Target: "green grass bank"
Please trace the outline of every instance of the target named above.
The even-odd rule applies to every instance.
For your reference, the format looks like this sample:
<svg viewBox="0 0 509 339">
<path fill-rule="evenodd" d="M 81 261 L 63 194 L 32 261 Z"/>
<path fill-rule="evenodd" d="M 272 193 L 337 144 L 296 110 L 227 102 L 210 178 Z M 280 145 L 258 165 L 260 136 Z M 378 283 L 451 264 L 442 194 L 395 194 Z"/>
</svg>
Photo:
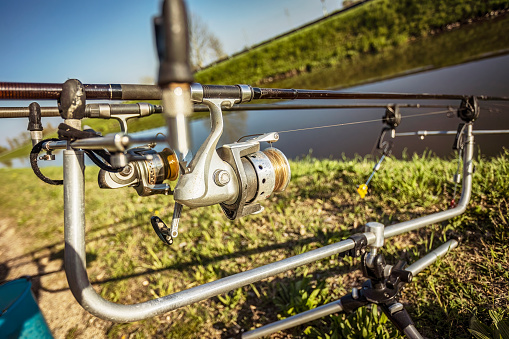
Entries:
<svg viewBox="0 0 509 339">
<path fill-rule="evenodd" d="M 87 245 L 88 271 L 95 288 L 108 300 L 123 303 L 133 303 L 165 295 L 336 242 L 360 231 L 367 221 L 378 221 L 388 225 L 447 209 L 453 193 L 452 178 L 457 166 L 456 160 L 443 160 L 428 154 L 400 160 L 387 159 L 373 181 L 370 193 L 364 201 L 356 194 L 356 185 L 364 181 L 374 165 L 372 159 L 317 160 L 309 157 L 291 163 L 293 177 L 286 191 L 263 202 L 265 209 L 263 213 L 233 222 L 226 220 L 218 206 L 184 211 L 179 236 L 172 246 L 165 246 L 154 233 L 149 220 L 152 215 L 158 215 L 166 221 L 170 221 L 173 205 L 171 197 L 156 196 L 139 198 L 133 189 L 102 190 L 97 187 L 97 168 L 91 167 L 86 170 Z M 470 321 L 475 314 L 485 324 L 491 324 L 489 312 L 501 315 L 508 311 L 509 275 L 509 151 L 488 160 L 478 156 L 473 181 L 473 194 L 466 213 L 456 218 L 387 240 L 384 251 L 390 264 L 402 257 L 412 262 L 445 241 L 447 230 L 464 235 L 464 241 L 457 249 L 422 273 L 404 291 L 402 297 L 422 334 L 430 338 L 469 338 Z M 127 324 L 104 323 L 104 335 L 111 338 L 129 337 L 206 338 L 238 337 L 240 332 L 310 309 L 340 297 L 362 282 L 358 259 L 334 256 L 231 292 L 148 320 Z M 49 186 L 38 180 L 30 169 L 0 169 L 0 185 L 5 193 L 0 196 L 0 216 L 9 221 L 19 237 L 25 240 L 27 257 L 40 263 L 62 261 L 63 249 L 63 187 Z M 353 337 L 372 335 L 381 338 L 399 338 L 396 330 L 373 310 L 362 309 L 350 316 L 334 315 L 279 334 L 275 338 L 303 335 L 310 338 Z M 53 178 L 61 177 L 61 169 L 50 168 L 43 171 Z M 43 287 L 50 289 L 67 289 L 64 279 L 56 285 Z M 68 332 L 68 338 L 81 336 L 79 329 Z M 84 319 L 83 326 L 95 326 Z"/>
<path fill-rule="evenodd" d="M 490 0 L 486 1 L 466 0 L 419 1 L 409 0 L 374 0 L 335 16 L 282 38 L 199 72 L 195 76 L 197 82 L 229 84 L 239 83 L 256 84 L 263 79 L 285 75 L 289 76 L 319 68 L 328 67 L 340 64 L 360 54 L 374 54 L 393 47 L 403 45 L 413 39 L 446 29 L 448 25 L 470 22 L 474 19 L 489 15 L 493 12 L 509 8 L 509 0 Z"/>
</svg>

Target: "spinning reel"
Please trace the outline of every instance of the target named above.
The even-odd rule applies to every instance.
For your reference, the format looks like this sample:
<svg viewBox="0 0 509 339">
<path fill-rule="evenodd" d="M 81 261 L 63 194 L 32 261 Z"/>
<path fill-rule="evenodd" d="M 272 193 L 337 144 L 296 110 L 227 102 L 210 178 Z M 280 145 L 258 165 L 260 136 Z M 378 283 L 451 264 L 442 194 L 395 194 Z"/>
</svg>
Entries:
<svg viewBox="0 0 509 339">
<path fill-rule="evenodd" d="M 242 142 L 227 144 L 215 149 L 223 131 L 222 107 L 230 107 L 235 103 L 251 100 L 252 94 L 248 86 L 238 85 L 239 92 L 243 94 L 242 99 L 203 98 L 203 88 L 198 84 L 194 84 L 192 100 L 207 105 L 210 111 L 211 121 L 211 132 L 189 163 L 186 159 L 191 157 L 190 152 L 179 161 L 176 154 L 168 148 L 159 153 L 152 149 L 154 144 L 127 150 L 126 155 L 130 162 L 119 172 L 100 171 L 98 180 L 100 188 L 134 187 L 140 196 L 146 196 L 154 194 L 173 194 L 175 202 L 171 231 L 171 237 L 178 236 L 178 223 L 183 205 L 193 208 L 219 204 L 227 217 L 232 220 L 248 215 L 262 212 L 263 208 L 259 202 L 275 193 L 284 191 L 290 180 L 291 172 L 288 160 L 282 152 L 272 146 L 262 151 L 260 149 L 260 142 L 274 143 L 279 140 L 279 134 L 274 132 L 260 135 Z M 168 229 L 159 218 L 154 228 L 160 237 Z M 175 181 L 178 177 L 178 181 L 173 192 L 165 180 Z M 164 234 L 163 239 L 167 238 L 169 234 Z"/>
<path fill-rule="evenodd" d="M 207 206 L 219 203 L 228 218 L 232 220 L 242 216 L 261 212 L 263 208 L 257 201 L 268 198 L 273 192 L 281 192 L 287 187 L 291 174 L 290 167 L 287 159 L 281 151 L 272 147 L 260 153 L 260 142 L 274 143 L 280 138 L 276 132 L 261 135 L 243 142 L 237 142 L 225 145 L 216 150 L 216 146 L 223 131 L 222 107 L 231 107 L 235 103 L 252 100 L 253 95 L 252 90 L 249 86 L 237 85 L 238 95 L 231 97 L 219 93 L 212 98 L 206 98 L 209 89 L 199 84 L 192 84 L 192 100 L 196 103 L 202 103 L 209 107 L 211 119 L 211 132 L 189 164 L 185 161 L 181 161 L 182 175 L 174 191 L 174 198 L 177 204 L 185 205 L 189 207 L 198 207 Z"/>
</svg>

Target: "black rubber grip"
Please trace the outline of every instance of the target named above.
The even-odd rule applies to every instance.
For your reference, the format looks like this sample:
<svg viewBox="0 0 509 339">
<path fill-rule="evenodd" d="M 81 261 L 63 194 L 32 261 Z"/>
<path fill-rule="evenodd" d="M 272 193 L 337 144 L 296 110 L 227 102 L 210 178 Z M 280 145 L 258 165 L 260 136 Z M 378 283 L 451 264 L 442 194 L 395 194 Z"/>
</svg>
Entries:
<svg viewBox="0 0 509 339">
<path fill-rule="evenodd" d="M 119 105 L 112 105 L 111 108 L 111 114 L 113 115 L 128 114 L 139 114 L 140 112 L 140 106 L 137 104 L 123 104 Z"/>
<path fill-rule="evenodd" d="M 159 100 L 162 98 L 162 94 L 161 90 L 158 86 L 154 85 L 148 85 L 126 84 L 121 84 L 122 92 L 122 100 Z"/>
<path fill-rule="evenodd" d="M 42 123 L 41 120 L 41 109 L 40 105 L 36 102 L 32 102 L 29 106 L 29 122 L 27 130 L 32 131 L 42 131 L 43 129 Z"/>
<path fill-rule="evenodd" d="M 203 85 L 203 92 L 204 98 L 208 98 L 231 99 L 237 99 L 241 100 L 242 98 L 241 94 L 241 90 L 239 86 L 231 85 L 227 86 L 217 85 Z"/>
</svg>

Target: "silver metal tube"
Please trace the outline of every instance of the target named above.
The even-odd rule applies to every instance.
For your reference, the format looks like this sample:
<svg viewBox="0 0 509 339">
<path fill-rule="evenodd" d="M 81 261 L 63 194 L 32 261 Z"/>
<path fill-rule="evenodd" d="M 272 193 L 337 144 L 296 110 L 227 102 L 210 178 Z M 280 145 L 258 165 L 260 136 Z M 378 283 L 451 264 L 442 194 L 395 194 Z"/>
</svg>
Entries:
<svg viewBox="0 0 509 339">
<path fill-rule="evenodd" d="M 72 148 L 79 149 L 107 149 L 113 151 L 124 151 L 126 147 L 129 143 L 129 137 L 126 135 L 120 133 L 118 134 L 111 134 L 104 137 L 96 137 L 92 138 L 80 139 L 75 141 L 71 143 Z"/>
<path fill-rule="evenodd" d="M 430 252 L 422 258 L 415 262 L 411 265 L 405 268 L 405 270 L 410 271 L 415 276 L 421 272 L 427 267 L 436 261 L 440 257 L 444 256 L 449 251 L 457 247 L 459 243 L 455 240 L 449 240 L 434 250 Z"/>
<path fill-rule="evenodd" d="M 458 131 L 432 131 L 420 130 L 422 131 L 396 133 L 395 135 L 396 137 L 409 136 L 418 136 L 423 137 L 427 136 L 446 135 L 456 135 Z M 471 133 L 474 135 L 480 135 L 501 134 L 509 134 L 509 130 L 475 130 Z"/>
<path fill-rule="evenodd" d="M 34 146 L 41 141 L 42 141 L 43 137 L 43 135 L 42 131 L 30 131 L 31 138 L 32 142 L 32 146 Z"/>
<path fill-rule="evenodd" d="M 273 333 L 300 325 L 323 317 L 335 313 L 341 312 L 343 310 L 340 299 L 327 304 L 282 320 L 266 325 L 251 331 L 245 332 L 242 336 L 243 339 L 252 339 L 267 336 Z M 457 247 L 459 243 L 455 240 L 450 240 L 429 253 L 405 269 L 406 270 L 411 271 L 414 276 L 418 274 L 427 267 L 436 261 L 440 257 L 444 256 L 448 251 Z M 404 333 L 410 338 L 422 338 L 414 326 L 411 325 L 404 329 Z"/>
<path fill-rule="evenodd" d="M 348 239 L 305 253 L 205 284 L 160 298 L 133 305 L 123 305 L 109 302 L 96 293 L 90 283 L 86 269 L 85 243 L 84 190 L 84 172 L 83 151 L 68 150 L 64 152 L 64 188 L 65 240 L 65 269 L 70 288 L 77 301 L 90 313 L 103 319 L 118 322 L 132 322 L 155 316 L 232 290 L 303 265 L 352 249 L 355 241 Z M 365 233 L 369 244 L 374 242 L 374 236 L 370 233 Z"/>
<path fill-rule="evenodd" d="M 343 310 L 340 299 L 338 300 L 316 308 L 293 316 L 261 327 L 251 331 L 246 332 L 242 334 L 242 339 L 252 339 L 267 336 L 273 333 L 290 328 L 315 320 L 331 314 L 340 312 Z"/>
<path fill-rule="evenodd" d="M 408 337 L 406 338 L 415 339 L 422 339 L 424 338 L 417 330 L 414 325 L 408 325 L 404 330 L 404 334 Z"/>
<path fill-rule="evenodd" d="M 443 221 L 452 218 L 461 214 L 465 211 L 471 196 L 472 185 L 473 163 L 474 141 L 472 133 L 472 125 L 467 125 L 466 131 L 467 139 L 465 146 L 464 153 L 463 175 L 462 192 L 461 197 L 456 207 L 451 209 L 408 221 L 386 227 L 384 233 L 384 238 L 389 238 L 397 235 L 415 230 L 425 226 Z"/>
<path fill-rule="evenodd" d="M 42 149 L 50 151 L 60 149 L 66 149 L 67 147 L 67 142 L 66 140 L 63 140 L 59 141 L 48 141 L 43 143 Z"/>
<path fill-rule="evenodd" d="M 111 151 L 123 151 L 127 148 L 131 146 L 136 144 L 140 144 L 156 142 L 165 142 L 167 141 L 165 137 L 161 135 L 155 136 L 133 136 L 125 135 L 121 133 L 115 134 L 110 134 L 103 137 L 80 139 L 75 141 L 70 145 L 74 148 L 87 149 L 107 149 Z M 48 144 L 53 146 L 53 141 Z M 59 145 L 60 144 L 56 144 L 58 149 Z"/>
<path fill-rule="evenodd" d="M 191 150 L 191 139 L 188 119 L 191 115 L 193 111 L 190 88 L 188 84 L 182 84 L 180 85 L 173 85 L 163 89 L 162 99 L 163 107 L 164 107 L 163 111 L 167 121 L 168 131 L 168 142 L 170 146 L 177 154 L 179 159 L 184 160 Z"/>
</svg>

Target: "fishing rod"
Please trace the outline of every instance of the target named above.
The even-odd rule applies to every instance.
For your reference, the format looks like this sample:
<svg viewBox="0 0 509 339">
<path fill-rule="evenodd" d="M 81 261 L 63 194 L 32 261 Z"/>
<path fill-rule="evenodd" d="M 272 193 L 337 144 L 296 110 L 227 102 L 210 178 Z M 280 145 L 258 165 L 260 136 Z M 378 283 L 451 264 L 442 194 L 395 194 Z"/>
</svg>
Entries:
<svg viewBox="0 0 509 339">
<path fill-rule="evenodd" d="M 304 99 L 341 99 L 374 100 L 378 99 L 397 100 L 418 100 L 422 99 L 445 100 L 462 100 L 471 96 L 467 95 L 415 93 L 360 93 L 329 90 L 285 89 L 252 87 L 248 85 L 211 85 L 192 83 L 190 89 L 192 99 L 197 101 L 209 98 L 233 98 L 241 102 L 262 99 L 287 99 L 291 100 Z M 128 100 L 162 100 L 162 89 L 156 85 L 128 84 L 82 84 L 87 99 Z M 0 82 L 0 100 L 59 100 L 64 85 L 55 83 L 28 83 Z M 497 96 L 477 95 L 477 100 L 504 101 L 509 101 L 509 97 Z"/>
<path fill-rule="evenodd" d="M 381 103 L 379 104 L 334 104 L 330 105 L 320 104 L 256 104 L 240 105 L 236 104 L 230 107 L 224 107 L 222 111 L 253 111 L 276 110 L 301 110 L 324 109 L 360 109 L 383 108 L 395 105 L 390 103 L 389 104 Z M 103 118 L 107 119 L 116 115 L 140 113 L 140 117 L 145 115 L 142 114 L 140 109 L 135 106 L 143 103 L 136 104 L 87 104 L 84 117 L 89 118 Z M 29 107 L 0 107 L 0 118 L 22 118 L 29 117 L 30 113 Z M 404 104 L 398 103 L 399 108 L 446 108 L 453 111 L 452 105 L 414 104 Z M 41 117 L 60 117 L 60 113 L 58 107 L 40 107 L 41 113 Z M 163 107 L 159 105 L 146 104 L 149 109 L 146 115 L 163 113 Z M 194 112 L 210 112 L 209 108 L 206 105 L 196 104 L 192 107 Z"/>
<path fill-rule="evenodd" d="M 108 119 L 117 116 L 128 114 L 132 114 L 140 117 L 163 112 L 163 107 L 159 105 L 154 105 L 147 103 L 137 103 L 135 104 L 87 104 L 84 113 L 84 118 L 99 118 Z M 19 118 L 30 117 L 31 113 L 30 107 L 0 107 L 0 118 Z M 41 117 L 60 117 L 61 115 L 58 107 L 39 107 Z"/>
</svg>

